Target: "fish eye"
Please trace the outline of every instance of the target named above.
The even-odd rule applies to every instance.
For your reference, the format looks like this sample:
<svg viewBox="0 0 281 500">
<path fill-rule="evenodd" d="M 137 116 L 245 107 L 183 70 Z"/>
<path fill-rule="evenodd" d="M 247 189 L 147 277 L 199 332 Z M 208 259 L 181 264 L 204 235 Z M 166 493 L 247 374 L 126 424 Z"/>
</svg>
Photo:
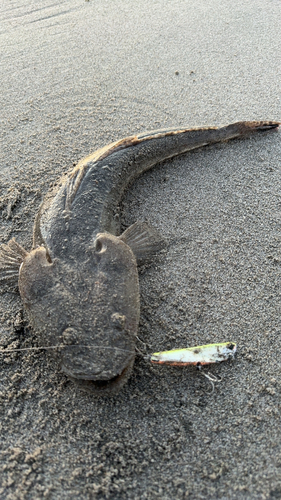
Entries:
<svg viewBox="0 0 281 500">
<path fill-rule="evenodd" d="M 97 253 L 101 253 L 105 251 L 106 250 L 106 246 L 99 237 L 95 241 L 95 250 Z"/>
<path fill-rule="evenodd" d="M 48 262 L 48 263 L 52 264 L 52 260 L 50 255 L 48 249 L 46 249 L 46 259 Z"/>
</svg>

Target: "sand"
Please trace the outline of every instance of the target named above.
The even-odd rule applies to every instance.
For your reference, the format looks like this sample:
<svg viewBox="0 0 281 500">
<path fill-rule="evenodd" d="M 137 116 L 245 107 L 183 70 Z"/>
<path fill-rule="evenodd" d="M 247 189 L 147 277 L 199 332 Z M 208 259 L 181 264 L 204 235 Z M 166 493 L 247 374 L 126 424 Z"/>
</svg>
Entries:
<svg viewBox="0 0 281 500">
<path fill-rule="evenodd" d="M 80 391 L 61 373 L 46 351 L 1 354 L 1 461 L 0 496 L 4 499 L 218 499 L 281 499 L 280 386 L 280 289 L 281 267 L 280 131 L 206 148 L 160 165 L 134 183 L 126 194 L 120 209 L 124 228 L 137 220 L 145 220 L 158 229 L 168 241 L 167 250 L 160 253 L 149 266 L 140 268 L 141 314 L 138 348 L 143 352 L 234 340 L 239 345 L 236 360 L 204 370 L 220 379 L 211 395 L 211 384 L 197 370 L 152 366 L 139 355 L 131 379 L 117 397 L 99 400 Z M 0 207 L 1 243 L 15 237 L 27 250 L 31 247 L 33 221 L 45 193 L 64 172 L 98 147 L 132 133 L 170 126 L 222 125 L 240 120 L 280 119 L 280 1 L 264 0 L 250 2 L 219 0 L 130 1 L 68 0 L 57 2 L 50 0 L 3 0 L 0 7 L 1 93 L 1 164 Z M 41 342 L 30 329 L 17 290 L 2 285 L 0 295 L 0 348 L 37 347 Z"/>
</svg>

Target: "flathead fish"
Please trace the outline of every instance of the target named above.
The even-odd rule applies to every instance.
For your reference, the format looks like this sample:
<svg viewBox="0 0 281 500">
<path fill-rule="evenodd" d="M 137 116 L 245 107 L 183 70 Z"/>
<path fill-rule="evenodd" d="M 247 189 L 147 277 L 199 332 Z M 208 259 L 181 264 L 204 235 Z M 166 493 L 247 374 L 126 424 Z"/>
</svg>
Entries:
<svg viewBox="0 0 281 500">
<path fill-rule="evenodd" d="M 163 247 L 163 241 L 156 231 L 145 223 L 137 222 L 119 236 L 117 218 L 118 205 L 126 187 L 139 175 L 161 161 L 203 146 L 234 138 L 243 137 L 251 133 L 277 128 L 280 123 L 269 121 L 254 122 L 240 122 L 219 128 L 215 127 L 161 130 L 129 137 L 106 146 L 84 159 L 47 194 L 40 208 L 34 224 L 33 248 L 28 252 L 13 239 L 0 247 L 0 279 L 18 282 L 19 291 L 31 325 L 38 336 L 43 346 L 63 346 L 54 353 L 59 359 L 60 369 L 82 388 L 98 395 L 117 393 L 127 380 L 133 367 L 135 356 L 135 345 L 140 313 L 140 304 L 137 262 L 147 258 Z"/>
</svg>

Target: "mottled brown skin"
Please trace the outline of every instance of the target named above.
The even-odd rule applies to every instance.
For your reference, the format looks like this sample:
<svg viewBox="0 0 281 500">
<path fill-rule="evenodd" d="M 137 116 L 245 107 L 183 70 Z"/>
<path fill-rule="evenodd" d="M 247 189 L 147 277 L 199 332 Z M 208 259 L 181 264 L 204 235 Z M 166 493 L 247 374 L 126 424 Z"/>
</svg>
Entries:
<svg viewBox="0 0 281 500">
<path fill-rule="evenodd" d="M 80 162 L 71 173 L 63 178 L 56 188 L 48 193 L 40 209 L 34 225 L 34 238 L 33 249 L 28 253 L 13 240 L 0 248 L 0 279 L 14 279 L 20 266 L 18 283 L 21 296 L 32 326 L 40 338 L 42 346 L 60 346 L 54 352 L 59 361 L 61 370 L 82 388 L 97 395 L 116 394 L 129 377 L 135 359 L 135 345 L 140 312 L 137 261 L 148 257 L 162 248 L 162 241 L 154 230 L 141 223 L 136 223 L 119 236 L 115 213 L 125 188 L 139 175 L 163 160 L 199 147 L 237 137 L 243 137 L 254 132 L 277 128 L 280 122 L 240 122 L 220 128 L 204 128 L 157 131 L 127 138 L 105 147 Z"/>
<path fill-rule="evenodd" d="M 120 240 L 109 234 L 97 235 L 95 242 L 88 245 L 78 265 L 71 266 L 60 259 L 54 258 L 50 263 L 45 248 L 41 246 L 31 251 L 24 261 L 20 271 L 19 288 L 24 305 L 29 314 L 32 326 L 40 335 L 42 344 L 48 346 L 60 344 L 67 346 L 60 349 L 60 363 L 62 371 L 87 389 L 99 393 L 105 393 L 109 389 L 110 393 L 117 391 L 129 375 L 135 359 L 135 335 L 137 331 L 139 319 L 139 300 L 138 279 L 136 259 L 128 246 Z"/>
</svg>

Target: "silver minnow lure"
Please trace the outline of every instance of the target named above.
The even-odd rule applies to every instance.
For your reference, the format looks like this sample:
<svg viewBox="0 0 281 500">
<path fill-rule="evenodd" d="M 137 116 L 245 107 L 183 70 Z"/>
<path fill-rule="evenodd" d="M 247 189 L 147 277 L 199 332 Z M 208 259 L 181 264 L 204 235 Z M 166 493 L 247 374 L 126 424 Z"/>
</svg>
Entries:
<svg viewBox="0 0 281 500">
<path fill-rule="evenodd" d="M 28 252 L 13 239 L 0 247 L 0 279 L 18 282 L 20 294 L 31 325 L 38 336 L 43 346 L 61 346 L 53 351 L 58 360 L 61 371 L 72 379 L 82 388 L 99 395 L 116 393 L 128 379 L 134 363 L 136 337 L 138 329 L 140 306 L 137 262 L 149 257 L 163 247 L 163 241 L 154 229 L 138 221 L 120 236 L 115 215 L 124 190 L 139 175 L 161 161 L 197 148 L 222 141 L 245 136 L 251 133 L 277 128 L 280 123 L 269 121 L 254 122 L 240 122 L 219 128 L 211 127 L 161 130 L 129 137 L 106 146 L 84 159 L 49 192 L 42 203 L 35 221 L 33 237 L 33 248 Z"/>
<path fill-rule="evenodd" d="M 227 342 L 225 343 L 219 343 L 193 347 L 182 349 L 177 349 L 166 351 L 164 351 L 152 354 L 150 358 L 151 362 L 161 364 L 166 364 L 174 366 L 188 366 L 192 365 L 199 366 L 207 365 L 224 361 L 233 358 L 236 352 L 237 348 L 236 344 L 231 342 Z"/>
</svg>

